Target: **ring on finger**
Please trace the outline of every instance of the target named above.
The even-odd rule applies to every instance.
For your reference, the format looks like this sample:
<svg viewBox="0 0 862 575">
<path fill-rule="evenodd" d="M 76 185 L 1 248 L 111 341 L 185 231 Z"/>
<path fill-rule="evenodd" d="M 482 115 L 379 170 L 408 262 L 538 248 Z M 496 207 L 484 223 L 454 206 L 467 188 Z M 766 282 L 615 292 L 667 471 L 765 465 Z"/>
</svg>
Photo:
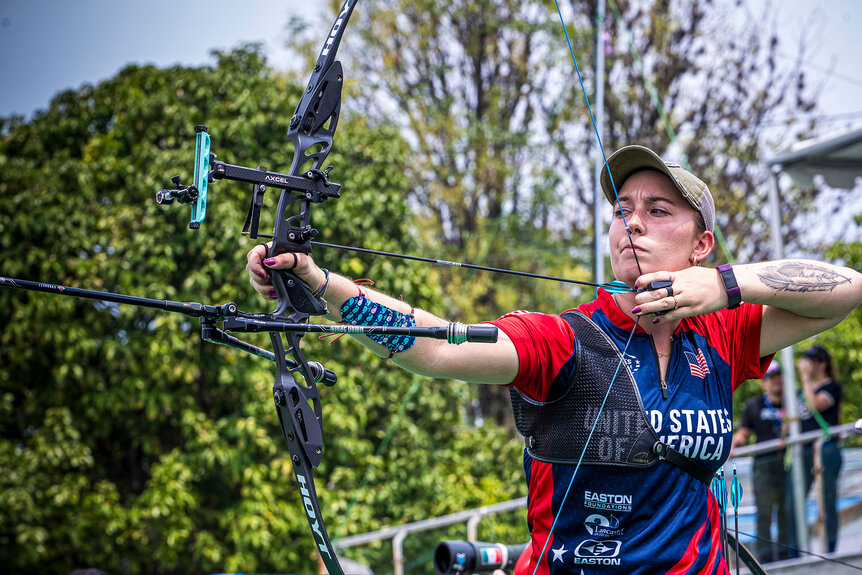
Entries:
<svg viewBox="0 0 862 575">
<path fill-rule="evenodd" d="M 673 310 L 677 310 L 679 307 L 679 302 L 676 296 L 672 296 L 675 306 L 674 304 Z"/>
<path fill-rule="evenodd" d="M 672 285 L 668 285 L 666 288 L 668 297 L 673 297 L 674 294 Z"/>
</svg>

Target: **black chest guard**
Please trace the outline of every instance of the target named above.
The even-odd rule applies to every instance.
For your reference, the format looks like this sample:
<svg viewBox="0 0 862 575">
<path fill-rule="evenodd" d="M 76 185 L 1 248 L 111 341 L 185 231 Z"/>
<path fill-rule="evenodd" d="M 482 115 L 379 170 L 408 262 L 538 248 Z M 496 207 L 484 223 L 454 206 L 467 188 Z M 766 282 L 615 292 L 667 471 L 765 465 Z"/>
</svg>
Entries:
<svg viewBox="0 0 862 575">
<path fill-rule="evenodd" d="M 706 467 L 662 443 L 649 422 L 633 375 L 617 347 L 595 323 L 580 312 L 566 312 L 561 317 L 570 324 L 574 332 L 574 353 L 568 363 L 572 364 L 571 378 L 562 397 L 546 402 L 535 401 L 512 388 L 510 392 L 516 427 L 525 438 L 528 455 L 540 461 L 576 465 L 583 452 L 582 464 L 646 468 L 660 459 L 665 459 L 709 485 L 714 474 Z M 611 392 L 607 393 L 615 376 Z M 588 439 L 595 423 L 592 437 Z"/>
</svg>

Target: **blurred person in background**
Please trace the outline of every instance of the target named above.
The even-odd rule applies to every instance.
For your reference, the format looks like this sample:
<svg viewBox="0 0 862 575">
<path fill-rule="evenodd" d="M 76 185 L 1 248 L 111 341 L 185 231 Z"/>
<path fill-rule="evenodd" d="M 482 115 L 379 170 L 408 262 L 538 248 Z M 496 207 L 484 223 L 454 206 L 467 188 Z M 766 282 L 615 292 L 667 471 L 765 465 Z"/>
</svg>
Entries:
<svg viewBox="0 0 862 575">
<path fill-rule="evenodd" d="M 756 511 L 756 531 L 757 539 L 754 545 L 754 552 L 761 561 L 768 562 L 789 558 L 787 529 L 786 496 L 787 473 L 784 466 L 785 450 L 783 446 L 779 449 L 755 455 L 753 462 L 753 487 Z M 733 448 L 747 445 L 752 435 L 757 443 L 783 438 L 786 431 L 783 425 L 784 421 L 783 389 L 784 381 L 780 364 L 772 359 L 761 382 L 763 394 L 749 400 L 745 406 L 739 427 L 733 437 Z M 773 516 L 778 524 L 777 546 L 771 534 Z"/>
<path fill-rule="evenodd" d="M 840 423 L 840 405 L 842 397 L 842 388 L 836 377 L 835 366 L 829 353 L 822 346 L 811 346 L 797 359 L 797 367 L 800 377 L 804 402 L 800 402 L 800 413 L 801 429 L 803 433 L 820 429 L 825 430 Z M 839 442 L 836 437 L 829 437 L 819 443 L 806 443 L 803 451 L 805 479 L 805 493 L 809 491 L 815 477 L 819 474 L 821 487 L 818 499 L 821 506 L 820 510 L 824 525 L 825 548 L 830 553 L 835 551 L 837 544 L 838 525 L 837 500 L 838 478 L 842 464 L 842 456 Z M 791 546 L 795 541 L 794 514 L 789 512 Z M 792 489 L 788 488 L 788 502 L 792 501 Z"/>
</svg>

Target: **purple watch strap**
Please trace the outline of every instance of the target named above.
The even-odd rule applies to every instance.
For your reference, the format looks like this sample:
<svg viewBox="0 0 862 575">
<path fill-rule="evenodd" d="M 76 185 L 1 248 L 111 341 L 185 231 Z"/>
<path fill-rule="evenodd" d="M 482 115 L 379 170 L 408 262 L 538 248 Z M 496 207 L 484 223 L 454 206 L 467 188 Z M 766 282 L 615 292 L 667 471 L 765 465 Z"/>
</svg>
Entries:
<svg viewBox="0 0 862 575">
<path fill-rule="evenodd" d="M 731 264 L 722 264 L 716 268 L 725 286 L 726 293 L 728 298 L 728 309 L 733 309 L 739 306 L 742 301 L 741 292 L 732 269 Z"/>
</svg>

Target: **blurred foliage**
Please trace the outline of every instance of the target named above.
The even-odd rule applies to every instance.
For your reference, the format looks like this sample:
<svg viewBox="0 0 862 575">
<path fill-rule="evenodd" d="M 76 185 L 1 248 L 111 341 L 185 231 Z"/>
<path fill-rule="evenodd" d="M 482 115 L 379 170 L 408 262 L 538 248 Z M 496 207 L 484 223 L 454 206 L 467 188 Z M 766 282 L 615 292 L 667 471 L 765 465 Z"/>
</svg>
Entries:
<svg viewBox="0 0 862 575">
<path fill-rule="evenodd" d="M 842 386 L 843 397 L 841 411 L 841 422 L 851 422 L 862 418 L 862 308 L 857 307 L 841 324 L 819 336 L 816 340 L 804 342 L 797 348 L 801 352 L 809 345 L 816 343 L 829 351 L 835 364 L 838 379 Z M 854 270 L 862 270 L 862 241 L 834 243 L 825 253 L 826 258 L 841 262 Z M 854 436 L 844 446 L 862 447 L 862 437 Z M 856 229 L 862 232 L 862 213 L 855 218 Z M 856 237 L 862 235 L 857 232 Z"/>
<path fill-rule="evenodd" d="M 182 573 L 214 571 L 317 571 L 314 544 L 301 509 L 271 397 L 273 365 L 233 350 L 200 342 L 195 320 L 148 309 L 6 289 L 0 292 L 0 518 L 0 564 L 11 571 L 67 572 L 91 564 L 115 573 Z M 188 206 L 156 206 L 153 193 L 176 172 L 190 181 L 194 158 L 194 125 L 207 124 L 220 160 L 285 171 L 290 155 L 285 134 L 301 89 L 272 73 L 257 46 L 246 46 L 228 53 L 214 52 L 215 65 L 198 68 L 131 66 L 101 84 L 61 93 L 30 121 L 7 117 L 0 128 L 0 235 L 3 275 L 154 298 L 219 303 L 234 301 L 249 312 L 267 309 L 248 286 L 243 264 L 250 245 L 239 234 L 251 187 L 224 181 L 211 185 L 207 220 L 198 231 L 187 230 Z M 468 386 L 424 379 L 416 393 L 404 397 L 412 379 L 344 338 L 329 346 L 308 336 L 305 352 L 339 374 L 339 384 L 322 392 L 326 452 L 316 476 L 325 518 L 332 524 L 356 501 L 335 534 L 342 536 L 523 495 L 519 445 L 504 431 L 465 426 Z M 395 126 L 356 114 L 343 117 L 331 156 L 333 181 L 346 182 L 342 199 L 317 206 L 313 216 L 323 241 L 415 251 L 407 206 L 406 147 Z M 439 309 L 443 293 L 431 270 L 390 260 L 322 250 L 314 255 L 321 263 L 345 273 L 372 277 L 388 292 L 418 295 L 415 304 Z M 404 399 L 404 415 L 383 452 L 377 450 Z M 271 226 L 276 193 L 267 194 L 262 227 Z"/>
</svg>

